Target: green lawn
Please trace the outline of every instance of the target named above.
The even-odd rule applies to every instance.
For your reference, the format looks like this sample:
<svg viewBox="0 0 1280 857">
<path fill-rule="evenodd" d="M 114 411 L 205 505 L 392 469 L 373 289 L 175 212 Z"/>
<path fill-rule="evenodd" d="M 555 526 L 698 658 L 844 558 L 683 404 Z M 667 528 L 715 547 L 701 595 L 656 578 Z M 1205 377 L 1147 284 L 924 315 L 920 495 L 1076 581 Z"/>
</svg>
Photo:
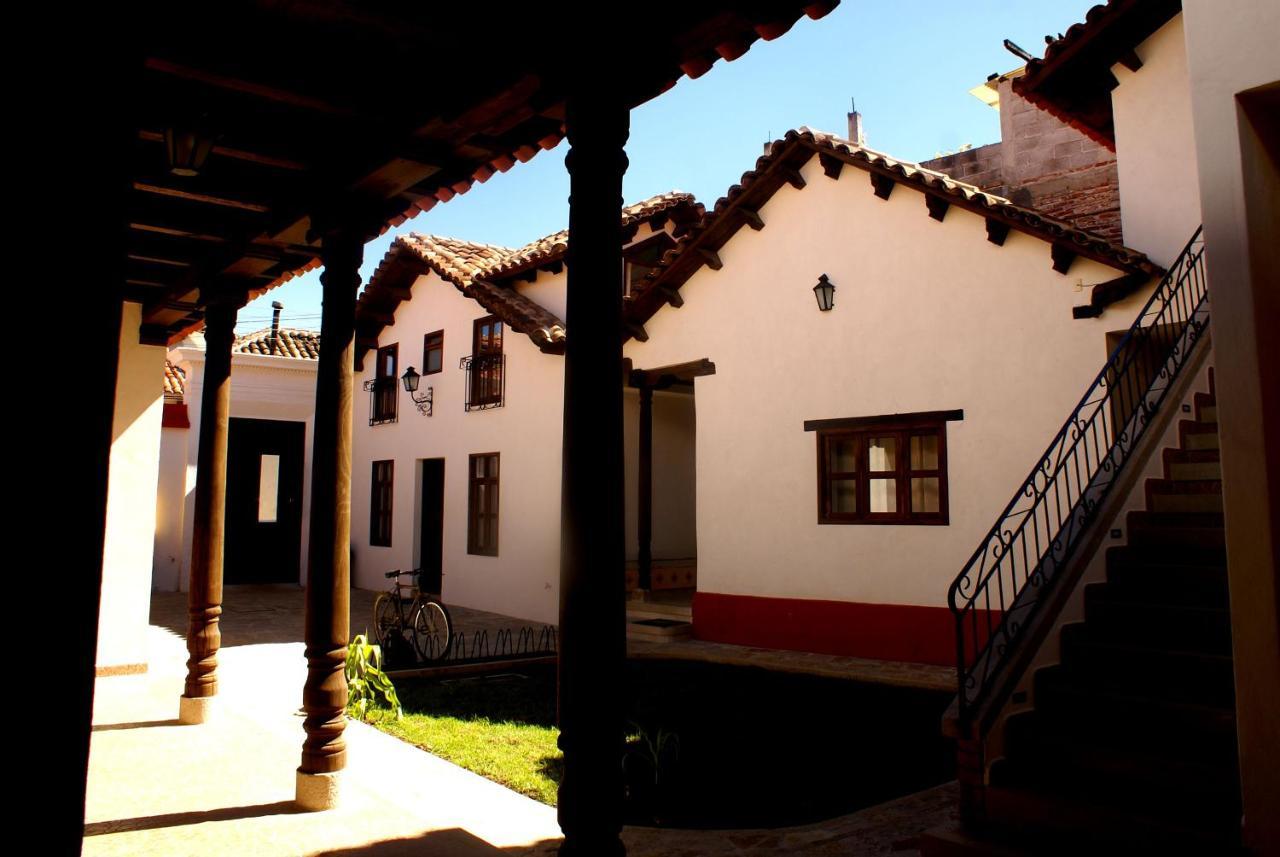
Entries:
<svg viewBox="0 0 1280 857">
<path fill-rule="evenodd" d="M 563 758 L 556 744 L 559 732 L 554 726 L 555 672 L 526 676 L 474 678 L 442 683 L 403 681 L 396 685 L 405 715 L 399 721 L 377 712 L 373 726 L 464 768 L 546 804 L 555 806 Z"/>
</svg>

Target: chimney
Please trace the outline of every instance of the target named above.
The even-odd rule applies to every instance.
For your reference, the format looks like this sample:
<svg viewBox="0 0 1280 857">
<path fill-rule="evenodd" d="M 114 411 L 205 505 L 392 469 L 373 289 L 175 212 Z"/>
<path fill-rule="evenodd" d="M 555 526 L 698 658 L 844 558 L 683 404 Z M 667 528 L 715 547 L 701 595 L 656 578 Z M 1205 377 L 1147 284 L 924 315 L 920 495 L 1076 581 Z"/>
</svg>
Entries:
<svg viewBox="0 0 1280 857">
<path fill-rule="evenodd" d="M 283 304 L 277 300 L 272 303 L 273 315 L 269 345 L 269 354 L 273 356 L 276 355 L 278 348 L 279 329 L 281 312 L 283 308 Z"/>
<path fill-rule="evenodd" d="M 851 112 L 847 113 L 848 127 L 848 134 L 847 139 L 851 142 L 859 146 L 865 146 L 865 138 L 862 123 L 862 117 L 860 113 L 856 111 L 856 104 L 851 100 Z"/>
</svg>

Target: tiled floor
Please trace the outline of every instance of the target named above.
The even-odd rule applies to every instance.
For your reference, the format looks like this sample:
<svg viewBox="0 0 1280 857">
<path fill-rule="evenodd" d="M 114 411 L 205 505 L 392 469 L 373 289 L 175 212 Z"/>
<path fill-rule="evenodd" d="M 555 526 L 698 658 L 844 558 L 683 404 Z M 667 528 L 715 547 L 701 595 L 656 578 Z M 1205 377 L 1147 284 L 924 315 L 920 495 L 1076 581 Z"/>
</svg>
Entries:
<svg viewBox="0 0 1280 857">
<path fill-rule="evenodd" d="M 180 726 L 175 721 L 184 668 L 185 596 L 158 593 L 153 600 L 148 674 L 98 680 L 87 806 L 85 855 L 370 855 L 546 855 L 554 853 L 560 837 L 553 810 L 356 722 L 347 726 L 348 756 L 342 807 L 326 813 L 300 813 L 293 807 L 294 774 L 303 735 L 297 710 L 304 676 L 301 591 L 295 587 L 233 587 L 226 590 L 218 718 L 201 726 Z M 954 821 L 955 787 L 951 784 L 818 824 L 774 830 L 696 831 L 626 828 L 623 835 L 631 857 L 739 857 L 910 854 L 921 831 Z M 806 657 L 692 642 L 638 646 L 637 656 L 688 657 L 921 685 L 927 680 L 908 669 L 815 656 Z M 451 607 L 460 632 L 524 625 L 516 619 Z M 352 591 L 352 628 L 362 630 L 375 593 Z"/>
</svg>

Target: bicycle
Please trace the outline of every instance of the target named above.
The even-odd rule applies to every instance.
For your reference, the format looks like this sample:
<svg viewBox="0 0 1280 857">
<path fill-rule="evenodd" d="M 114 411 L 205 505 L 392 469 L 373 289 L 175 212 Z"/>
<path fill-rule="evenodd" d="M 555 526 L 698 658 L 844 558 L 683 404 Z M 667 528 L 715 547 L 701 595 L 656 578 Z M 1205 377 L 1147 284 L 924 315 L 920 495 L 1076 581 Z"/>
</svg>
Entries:
<svg viewBox="0 0 1280 857">
<path fill-rule="evenodd" d="M 384 576 L 395 581 L 389 591 L 379 594 L 374 605 L 375 630 L 384 652 L 390 652 L 394 646 L 403 644 L 406 632 L 411 636 L 413 649 L 421 661 L 430 663 L 443 660 L 452 648 L 452 625 L 451 618 L 445 605 L 433 595 L 422 592 L 417 584 L 420 568 L 407 572 L 396 570 L 388 572 Z M 406 575 L 412 577 L 409 583 L 400 582 L 400 578 Z"/>
</svg>

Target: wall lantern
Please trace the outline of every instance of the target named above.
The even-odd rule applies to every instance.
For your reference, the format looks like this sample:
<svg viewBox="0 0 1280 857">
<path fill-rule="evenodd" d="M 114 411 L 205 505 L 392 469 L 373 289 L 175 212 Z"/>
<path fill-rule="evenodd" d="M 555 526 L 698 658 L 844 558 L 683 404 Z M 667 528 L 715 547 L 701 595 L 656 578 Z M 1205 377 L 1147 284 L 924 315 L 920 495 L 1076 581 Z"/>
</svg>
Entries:
<svg viewBox="0 0 1280 857">
<path fill-rule="evenodd" d="M 834 302 L 834 298 L 835 286 L 828 279 L 827 274 L 822 274 L 813 289 L 820 310 L 824 312 L 832 309 Z"/>
<path fill-rule="evenodd" d="M 164 136 L 170 172 L 177 176 L 191 177 L 199 175 L 215 143 L 215 136 L 207 132 L 203 120 L 181 126 L 172 126 L 165 129 Z"/>
<path fill-rule="evenodd" d="M 425 416 L 432 417 L 433 403 L 433 387 L 428 387 L 420 398 L 417 394 L 421 375 L 410 365 L 402 376 L 403 385 L 420 412 Z"/>
</svg>

